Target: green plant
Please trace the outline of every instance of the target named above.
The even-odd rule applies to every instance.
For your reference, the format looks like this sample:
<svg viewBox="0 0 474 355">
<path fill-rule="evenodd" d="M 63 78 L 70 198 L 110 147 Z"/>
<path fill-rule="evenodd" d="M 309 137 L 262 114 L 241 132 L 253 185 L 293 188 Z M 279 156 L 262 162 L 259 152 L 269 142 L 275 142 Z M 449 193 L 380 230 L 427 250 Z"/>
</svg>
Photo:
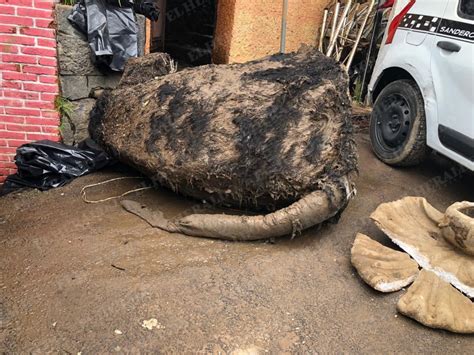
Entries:
<svg viewBox="0 0 474 355">
<path fill-rule="evenodd" d="M 362 86 L 362 82 L 360 78 L 356 80 L 356 84 L 354 90 L 353 96 L 353 100 L 358 103 L 362 103 L 362 90 L 363 90 Z"/>
<path fill-rule="evenodd" d="M 55 100 L 55 107 L 62 117 L 65 117 L 70 118 L 73 112 L 74 108 L 72 103 L 67 99 L 61 96 L 57 96 Z"/>
<path fill-rule="evenodd" d="M 61 3 L 65 5 L 69 5 L 71 6 L 75 4 L 76 2 L 76 0 L 61 0 Z"/>
</svg>

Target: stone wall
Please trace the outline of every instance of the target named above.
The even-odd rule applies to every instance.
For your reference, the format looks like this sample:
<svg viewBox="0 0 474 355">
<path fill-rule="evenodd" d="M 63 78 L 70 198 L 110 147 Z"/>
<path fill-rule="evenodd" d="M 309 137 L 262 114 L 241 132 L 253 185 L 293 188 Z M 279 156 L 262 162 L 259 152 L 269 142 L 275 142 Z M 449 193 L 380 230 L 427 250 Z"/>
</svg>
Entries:
<svg viewBox="0 0 474 355">
<path fill-rule="evenodd" d="M 101 89 L 116 88 L 121 78 L 121 73 L 102 73 L 95 67 L 91 59 L 91 53 L 86 36 L 74 28 L 67 19 L 72 10 L 72 6 L 56 5 L 57 41 L 61 96 L 70 101 L 72 105 L 72 114 L 68 117 L 62 117 L 61 132 L 64 144 L 75 144 L 88 137 L 87 129 L 89 114 L 95 102 L 98 93 Z M 138 14 L 139 36 L 138 47 L 139 55 L 143 55 L 145 44 L 145 18 Z"/>
<path fill-rule="evenodd" d="M 279 52 L 281 35 L 281 24 L 283 5 L 283 0 L 220 0 L 218 4 L 218 12 L 214 44 L 213 61 L 218 64 L 225 63 L 244 62 L 256 59 Z M 332 0 L 288 0 L 286 52 L 297 50 L 303 44 L 316 44 L 319 37 L 319 30 L 321 23 L 324 9 Z"/>
</svg>

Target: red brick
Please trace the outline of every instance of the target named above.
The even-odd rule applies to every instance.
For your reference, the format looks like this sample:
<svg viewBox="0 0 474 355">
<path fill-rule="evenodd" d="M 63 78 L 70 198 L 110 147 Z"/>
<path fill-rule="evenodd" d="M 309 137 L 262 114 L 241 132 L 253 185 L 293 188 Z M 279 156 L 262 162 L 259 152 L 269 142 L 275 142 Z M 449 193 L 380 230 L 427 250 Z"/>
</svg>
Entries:
<svg viewBox="0 0 474 355">
<path fill-rule="evenodd" d="M 8 25 L 0 25 L 0 33 L 12 33 L 12 34 L 16 33 L 16 26 Z"/>
<path fill-rule="evenodd" d="M 27 6 L 31 7 L 33 4 L 33 0 L 0 0 L 0 4 L 6 4 L 20 6 Z"/>
<path fill-rule="evenodd" d="M 17 15 L 22 16 L 37 18 L 52 18 L 53 14 L 53 12 L 52 8 L 50 9 L 37 9 L 29 7 L 21 7 L 17 8 Z"/>
<path fill-rule="evenodd" d="M 0 42 L 3 43 L 15 44 L 28 45 L 35 45 L 35 39 L 31 37 L 22 36 L 20 35 L 9 35 L 4 34 L 0 35 Z"/>
<path fill-rule="evenodd" d="M 40 110 L 36 109 L 20 108 L 6 108 L 5 110 L 6 114 L 12 115 L 16 115 L 35 116 L 39 116 L 40 114 Z"/>
<path fill-rule="evenodd" d="M 25 83 L 24 83 L 23 87 L 25 91 L 41 92 L 45 92 L 55 94 L 59 93 L 58 92 L 58 87 L 57 85 L 47 84 Z"/>
<path fill-rule="evenodd" d="M 10 139 L 5 141 L 7 142 L 7 143 L 9 147 L 18 147 L 26 143 L 25 140 L 14 140 Z"/>
<path fill-rule="evenodd" d="M 38 93 L 33 92 L 29 92 L 13 90 L 4 90 L 4 96 L 7 97 L 19 98 L 33 100 L 39 100 L 40 96 Z"/>
<path fill-rule="evenodd" d="M 58 79 L 57 76 L 53 76 L 41 75 L 39 76 L 39 80 L 42 84 L 43 83 L 53 84 L 58 83 Z"/>
<path fill-rule="evenodd" d="M 10 44 L 0 44 L 0 53 L 18 54 L 19 52 L 19 46 L 14 45 Z"/>
<path fill-rule="evenodd" d="M 10 55 L 4 54 L 2 57 L 3 62 L 19 63 L 32 64 L 36 64 L 37 60 L 38 59 L 34 56 L 24 55 Z"/>
<path fill-rule="evenodd" d="M 41 66 L 32 66 L 26 65 L 22 67 L 22 72 L 27 73 L 41 74 L 50 75 L 56 75 L 57 71 L 56 68 L 47 67 Z"/>
<path fill-rule="evenodd" d="M 0 140 L 0 146 L 6 147 L 7 145 L 7 140 L 1 139 Z"/>
<path fill-rule="evenodd" d="M 16 123 L 21 124 L 25 123 L 25 118 L 20 116 L 1 115 L 0 116 L 0 121 L 3 123 Z M 3 133 L 0 133 L 0 137 L 5 138 L 3 135 Z"/>
<path fill-rule="evenodd" d="M 7 154 L 0 154 L 0 161 L 5 162 L 10 162 L 14 161 L 15 154 L 14 153 L 11 153 Z"/>
<path fill-rule="evenodd" d="M 14 15 L 15 13 L 15 7 L 6 5 L 0 5 L 0 14 L 1 14 L 8 15 L 6 14 Z"/>
<path fill-rule="evenodd" d="M 27 17 L 23 17 L 8 15 L 0 15 L 0 23 L 3 24 L 11 24 L 23 26 L 33 26 L 34 23 L 32 18 Z"/>
<path fill-rule="evenodd" d="M 57 53 L 55 49 L 46 48 L 32 47 L 24 47 L 20 50 L 23 54 L 36 55 L 44 57 L 56 57 Z"/>
<path fill-rule="evenodd" d="M 45 66 L 49 66 L 56 67 L 57 65 L 57 59 L 55 58 L 39 58 L 38 64 Z"/>
<path fill-rule="evenodd" d="M 5 153 L 14 153 L 16 152 L 16 148 L 10 147 L 0 147 L 0 154 Z"/>
<path fill-rule="evenodd" d="M 0 63 L 0 71 L 15 71 L 20 72 L 21 70 L 21 65 L 19 64 L 10 64 Z"/>
<path fill-rule="evenodd" d="M 43 116 L 41 117 L 50 118 L 54 118 L 59 119 L 59 113 L 56 111 L 47 111 L 43 110 L 41 114 Z"/>
<path fill-rule="evenodd" d="M 19 132 L 13 132 L 3 131 L 5 132 L 0 132 L 0 135 L 5 139 L 25 139 L 25 133 Z"/>
<path fill-rule="evenodd" d="M 56 127 L 51 127 L 41 126 L 41 128 L 42 132 L 47 133 L 55 134 L 59 134 L 59 127 L 55 126 Z"/>
<path fill-rule="evenodd" d="M 57 96 L 58 96 L 57 94 L 41 93 L 41 100 L 44 101 L 55 101 Z"/>
<path fill-rule="evenodd" d="M 15 156 L 15 154 L 13 153 L 4 153 L 6 154 L 1 154 L 0 157 L 0 161 L 13 161 L 13 160 Z"/>
<path fill-rule="evenodd" d="M 0 98 L 0 106 L 17 107 L 22 107 L 24 102 L 23 100 L 19 100 L 4 98 Z"/>
<path fill-rule="evenodd" d="M 2 83 L 2 87 L 5 88 L 9 88 L 14 89 L 21 90 L 22 86 L 22 84 L 21 82 L 11 81 L 3 81 Z"/>
<path fill-rule="evenodd" d="M 55 105 L 54 102 L 36 101 L 26 101 L 25 103 L 25 107 L 43 109 L 48 109 L 53 110 L 55 109 Z"/>
<path fill-rule="evenodd" d="M 56 45 L 57 43 L 55 39 L 50 39 L 38 38 L 37 41 L 38 46 L 53 48 L 56 48 Z"/>
<path fill-rule="evenodd" d="M 43 134 L 27 134 L 27 140 L 32 141 L 48 139 L 49 140 L 58 141 L 59 139 L 58 135 L 57 135 L 45 133 Z"/>
<path fill-rule="evenodd" d="M 54 28 L 54 21 L 51 19 L 42 19 L 36 18 L 35 20 L 34 18 L 35 27 L 42 28 Z"/>
<path fill-rule="evenodd" d="M 28 132 L 41 132 L 41 126 L 35 125 L 8 125 L 7 123 L 7 130 L 9 131 Z"/>
<path fill-rule="evenodd" d="M 14 162 L 3 162 L 1 163 L 0 164 L 0 168 L 7 169 L 16 169 L 16 166 Z"/>
<path fill-rule="evenodd" d="M 47 126 L 58 126 L 60 122 L 59 119 L 45 118 L 26 117 L 25 119 L 25 123 L 28 124 L 33 124 Z"/>
<path fill-rule="evenodd" d="M 37 81 L 38 76 L 34 74 L 30 74 L 14 72 L 3 72 L 3 74 L 2 76 L 4 80 L 12 80 L 29 81 L 33 81 L 33 82 Z"/>
<path fill-rule="evenodd" d="M 31 28 L 26 27 L 20 29 L 20 33 L 26 35 L 38 37 L 51 38 L 55 38 L 55 32 L 53 29 L 49 29 Z"/>
<path fill-rule="evenodd" d="M 0 25 L 0 33 L 16 34 L 16 28 L 18 27 L 11 25 Z"/>
<path fill-rule="evenodd" d="M 55 6 L 54 5 L 53 1 L 41 0 L 35 0 L 34 3 L 34 7 L 36 8 L 47 9 L 51 9 Z"/>
</svg>

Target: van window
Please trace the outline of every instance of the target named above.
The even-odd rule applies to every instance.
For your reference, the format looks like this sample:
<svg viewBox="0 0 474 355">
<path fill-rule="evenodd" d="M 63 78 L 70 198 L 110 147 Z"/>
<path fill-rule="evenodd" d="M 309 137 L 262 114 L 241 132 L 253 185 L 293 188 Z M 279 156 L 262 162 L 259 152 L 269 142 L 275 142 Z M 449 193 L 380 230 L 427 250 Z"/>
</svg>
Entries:
<svg viewBox="0 0 474 355">
<path fill-rule="evenodd" d="M 474 19 L 474 0 L 461 0 L 459 10 L 460 16 L 465 17 L 472 19 Z"/>
</svg>

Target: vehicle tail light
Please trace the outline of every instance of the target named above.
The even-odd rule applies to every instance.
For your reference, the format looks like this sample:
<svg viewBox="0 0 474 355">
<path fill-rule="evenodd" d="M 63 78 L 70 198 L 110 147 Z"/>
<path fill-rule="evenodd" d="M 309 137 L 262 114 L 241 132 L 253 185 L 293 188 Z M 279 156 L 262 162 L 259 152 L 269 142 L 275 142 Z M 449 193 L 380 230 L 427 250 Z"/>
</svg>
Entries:
<svg viewBox="0 0 474 355">
<path fill-rule="evenodd" d="M 416 0 L 410 0 L 410 1 L 402 10 L 399 14 L 395 16 L 389 26 L 387 37 L 386 44 L 391 44 L 395 35 L 397 29 L 404 17 L 406 15 L 416 2 Z"/>
<path fill-rule="evenodd" d="M 393 7 L 393 6 L 395 2 L 395 0 L 386 0 L 384 3 L 379 6 L 379 9 L 384 9 L 388 8 Z"/>
</svg>

